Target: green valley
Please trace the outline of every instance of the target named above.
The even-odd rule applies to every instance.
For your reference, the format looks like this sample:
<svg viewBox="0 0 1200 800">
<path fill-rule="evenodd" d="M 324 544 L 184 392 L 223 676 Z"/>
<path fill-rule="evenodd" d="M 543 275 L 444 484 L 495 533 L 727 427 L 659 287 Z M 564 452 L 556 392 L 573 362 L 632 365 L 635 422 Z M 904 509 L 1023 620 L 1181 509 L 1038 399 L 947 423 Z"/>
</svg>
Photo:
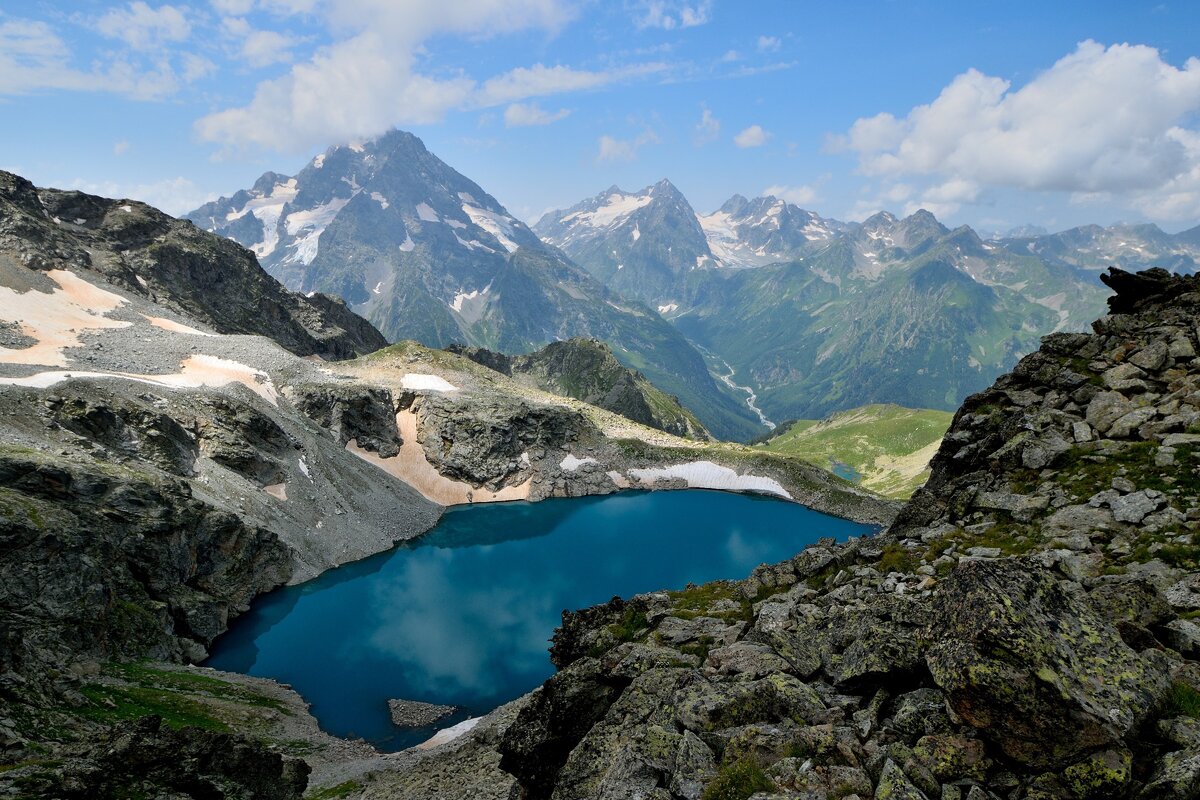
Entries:
<svg viewBox="0 0 1200 800">
<path fill-rule="evenodd" d="M 926 481 L 929 474 L 929 464 L 953 418 L 953 413 L 927 409 L 912 409 L 890 404 L 874 404 L 837 413 L 823 420 L 799 420 L 786 425 L 777 433 L 756 446 L 766 451 L 798 457 L 860 483 L 864 487 L 893 498 L 907 498 Z"/>
</svg>

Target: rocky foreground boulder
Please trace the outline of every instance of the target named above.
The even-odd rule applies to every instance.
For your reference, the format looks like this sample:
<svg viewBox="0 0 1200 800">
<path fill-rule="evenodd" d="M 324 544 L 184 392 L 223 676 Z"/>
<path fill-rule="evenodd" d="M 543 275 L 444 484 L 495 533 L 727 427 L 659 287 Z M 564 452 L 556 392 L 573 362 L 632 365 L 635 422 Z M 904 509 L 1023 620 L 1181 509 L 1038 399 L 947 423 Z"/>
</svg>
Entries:
<svg viewBox="0 0 1200 800">
<path fill-rule="evenodd" d="M 451 797 L 456 765 L 469 766 L 476 786 L 482 769 L 491 769 L 486 797 L 573 798 L 954 800 L 1200 797 L 1200 445 L 1200 278 L 1113 271 L 1105 280 L 1119 292 L 1092 334 L 1055 334 L 995 385 L 965 402 L 933 463 L 932 478 L 883 535 L 839 544 L 826 539 L 781 564 L 760 567 L 748 579 L 653 593 L 565 614 L 551 651 L 559 673 L 521 702 L 508 722 L 398 778 L 380 771 L 361 793 L 366 797 Z"/>
</svg>

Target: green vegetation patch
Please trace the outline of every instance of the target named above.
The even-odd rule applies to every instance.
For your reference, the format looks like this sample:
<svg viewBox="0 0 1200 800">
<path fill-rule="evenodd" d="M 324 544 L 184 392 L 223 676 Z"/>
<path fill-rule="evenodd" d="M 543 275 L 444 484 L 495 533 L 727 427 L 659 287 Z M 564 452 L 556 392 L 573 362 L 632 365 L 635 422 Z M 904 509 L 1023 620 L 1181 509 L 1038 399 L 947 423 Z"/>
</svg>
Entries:
<svg viewBox="0 0 1200 800">
<path fill-rule="evenodd" d="M 745 800 L 758 792 L 773 792 L 776 788 L 757 761 L 747 758 L 722 767 L 716 776 L 708 785 L 701 796 L 702 800 Z"/>
<path fill-rule="evenodd" d="M 1185 716 L 1195 719 L 1200 719 L 1200 692 L 1188 684 L 1177 682 L 1172 685 L 1166 699 L 1164 718 Z"/>
<path fill-rule="evenodd" d="M 690 586 L 683 590 L 668 592 L 673 604 L 672 615 L 684 619 L 691 619 L 702 616 L 713 617 L 728 620 L 752 620 L 753 613 L 751 601 L 741 595 L 737 584 L 729 581 L 716 581 L 697 586 Z"/>
<path fill-rule="evenodd" d="M 135 720 L 148 715 L 159 715 L 167 725 L 176 728 L 192 726 L 215 731 L 229 731 L 229 727 L 212 701 L 233 704 L 244 707 L 264 708 L 290 715 L 291 711 L 278 700 L 257 693 L 234 683 L 209 676 L 180 671 L 160 669 L 137 663 L 112 663 L 103 667 L 102 674 L 106 680 L 89 683 L 81 688 L 81 692 L 89 701 L 88 705 L 68 711 L 86 719 L 108 723 L 127 720 Z"/>
<path fill-rule="evenodd" d="M 344 798 L 359 792 L 363 789 L 363 784 L 357 781 L 350 780 L 337 785 L 321 789 L 315 790 L 305 795 L 305 800 L 335 800 L 338 798 Z"/>
<path fill-rule="evenodd" d="M 953 413 L 926 409 L 911 409 L 889 404 L 875 404 L 837 413 L 822 421 L 800 420 L 788 424 L 786 428 L 756 447 L 765 451 L 792 456 L 825 469 L 843 463 L 860 475 L 863 486 L 890 497 L 905 499 L 924 483 L 928 475 L 917 453 L 940 442 L 951 424 Z"/>
</svg>

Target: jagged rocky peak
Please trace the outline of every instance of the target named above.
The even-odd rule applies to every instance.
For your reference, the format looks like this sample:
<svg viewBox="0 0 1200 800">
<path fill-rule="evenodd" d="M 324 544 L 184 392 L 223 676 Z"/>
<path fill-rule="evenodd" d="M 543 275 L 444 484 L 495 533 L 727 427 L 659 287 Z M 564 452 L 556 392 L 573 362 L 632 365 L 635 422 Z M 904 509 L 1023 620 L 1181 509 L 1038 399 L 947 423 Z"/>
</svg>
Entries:
<svg viewBox="0 0 1200 800">
<path fill-rule="evenodd" d="M 1057 334 L 959 411 L 933 463 L 931 479 L 884 534 L 840 544 L 826 539 L 781 564 L 758 567 L 748 579 L 648 594 L 565 615 L 551 650 L 558 673 L 524 703 L 499 737 L 500 766 L 528 797 L 634 796 L 649 786 L 666 786 L 677 797 L 743 796 L 748 783 L 766 796 L 932 798 L 1195 798 L 1200 790 L 1200 747 L 1196 712 L 1200 691 L 1200 491 L 1200 279 L 1157 273 L 1112 273 L 1115 313 L 1096 322 L 1093 334 Z"/>
</svg>

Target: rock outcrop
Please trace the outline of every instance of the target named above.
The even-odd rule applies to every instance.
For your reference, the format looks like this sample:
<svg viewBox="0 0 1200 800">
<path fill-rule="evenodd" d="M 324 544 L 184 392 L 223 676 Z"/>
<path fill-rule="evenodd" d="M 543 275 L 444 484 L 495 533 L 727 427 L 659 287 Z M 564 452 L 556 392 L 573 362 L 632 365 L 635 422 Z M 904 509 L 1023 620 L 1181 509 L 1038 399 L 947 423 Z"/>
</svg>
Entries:
<svg viewBox="0 0 1200 800">
<path fill-rule="evenodd" d="M 497 742 L 501 765 L 528 798 L 889 798 L 933 799 L 1192 798 L 1200 795 L 1200 598 L 1200 343 L 1200 277 L 1113 274 L 1108 281 L 1120 291 L 1093 334 L 1053 334 L 1009 375 L 963 404 L 933 464 L 932 478 L 883 535 L 839 544 L 826 539 L 784 563 L 759 567 L 748 579 L 645 595 L 565 614 L 551 651 L 559 672 L 529 697 Z M 377 796 L 409 797 L 382 773 Z"/>
<path fill-rule="evenodd" d="M 0 250 L 15 263 L 40 271 L 81 267 L 134 294 L 212 327 L 217 333 L 265 335 L 297 355 L 342 359 L 371 352 L 388 344 L 381 334 L 338 299 L 318 294 L 308 296 L 290 292 L 260 268 L 254 254 L 234 242 L 171 217 L 143 203 L 103 198 L 75 191 L 39 189 L 17 175 L 0 171 Z"/>
<path fill-rule="evenodd" d="M 616 358 L 607 344 L 595 339 L 573 338 L 552 343 L 527 355 L 511 356 L 484 349 L 452 345 L 448 349 L 491 369 L 548 392 L 577 399 L 621 415 L 638 423 L 682 437 L 706 440 L 713 438 L 696 417 L 680 404 L 679 399 L 658 389 L 641 373 L 623 366 Z"/>
</svg>

